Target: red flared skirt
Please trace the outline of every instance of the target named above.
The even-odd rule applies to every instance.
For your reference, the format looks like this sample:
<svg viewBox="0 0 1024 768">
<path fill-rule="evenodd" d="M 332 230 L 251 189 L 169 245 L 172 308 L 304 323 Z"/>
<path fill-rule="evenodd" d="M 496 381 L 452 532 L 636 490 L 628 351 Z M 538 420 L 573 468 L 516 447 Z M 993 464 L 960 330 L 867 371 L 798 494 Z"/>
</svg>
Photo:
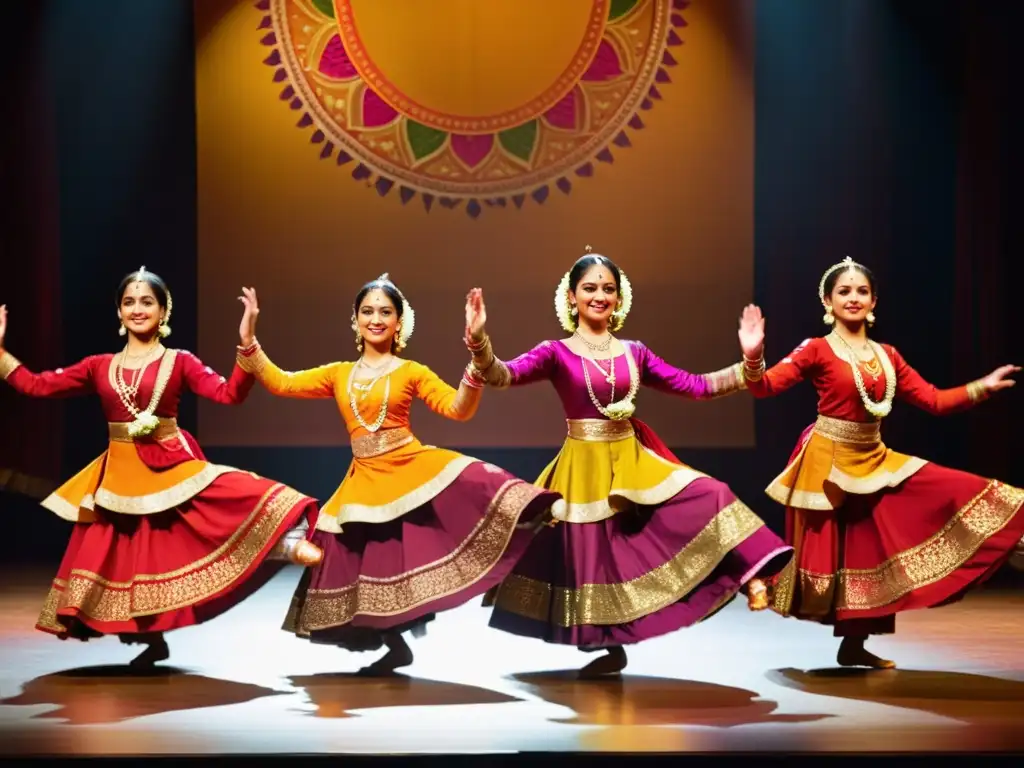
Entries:
<svg viewBox="0 0 1024 768">
<path fill-rule="evenodd" d="M 1024 490 L 939 465 L 929 463 L 898 485 L 867 496 L 848 494 L 841 508 L 827 512 L 787 508 L 786 539 L 796 550 L 795 566 L 785 569 L 775 585 L 774 605 L 777 612 L 836 626 L 838 635 L 849 634 L 842 626 L 856 622 L 866 635 L 892 631 L 894 614 L 902 611 L 936 607 L 960 600 L 969 588 L 981 584 L 1009 559 L 1024 535 Z"/>
<path fill-rule="evenodd" d="M 67 548 L 35 628 L 65 638 L 85 639 L 110 634 L 125 636 L 172 630 L 208 621 L 237 604 L 267 581 L 283 563 L 266 560 L 280 538 L 306 516 L 312 520 L 318 507 L 314 500 L 280 483 L 240 471 L 223 474 L 182 506 L 156 514 L 133 516 L 96 508 L 96 521 L 75 525 Z"/>
</svg>

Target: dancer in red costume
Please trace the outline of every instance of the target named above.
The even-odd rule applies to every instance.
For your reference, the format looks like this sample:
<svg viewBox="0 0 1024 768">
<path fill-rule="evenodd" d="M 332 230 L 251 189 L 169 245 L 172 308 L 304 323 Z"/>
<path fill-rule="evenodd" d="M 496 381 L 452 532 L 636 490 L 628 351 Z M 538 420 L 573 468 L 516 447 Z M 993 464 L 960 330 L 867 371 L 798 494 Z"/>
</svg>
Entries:
<svg viewBox="0 0 1024 768">
<path fill-rule="evenodd" d="M 108 421 L 109 445 L 102 455 L 44 500 L 43 506 L 74 524 L 69 544 L 35 627 L 59 637 L 85 640 L 115 633 L 126 644 L 141 643 L 147 646 L 131 663 L 143 669 L 170 657 L 164 632 L 208 621 L 238 603 L 273 574 L 274 568 L 259 566 L 269 559 L 315 565 L 323 555 L 303 534 L 317 509 L 315 501 L 284 485 L 246 472 L 207 462 L 195 439 L 175 423 L 179 400 L 186 389 L 215 402 L 232 405 L 244 402 L 255 380 L 236 366 L 229 380 L 219 376 L 188 352 L 165 348 L 160 341 L 170 333 L 171 296 L 162 279 L 143 268 L 125 277 L 116 295 L 121 334 L 128 339 L 121 353 L 91 356 L 67 368 L 41 373 L 31 372 L 3 348 L 7 322 L 7 306 L 0 307 L 0 377 L 20 393 L 38 398 L 97 394 Z"/>
<path fill-rule="evenodd" d="M 969 385 L 941 390 L 925 381 L 892 346 L 868 339 L 877 299 L 874 278 L 867 268 L 847 258 L 824 273 L 819 288 L 825 323 L 835 327 L 826 337 L 806 340 L 779 363 L 766 371 L 763 356 L 764 320 L 757 306 L 745 307 L 739 330 L 748 389 L 756 397 L 770 397 L 809 379 L 819 396 L 817 421 L 804 432 L 786 469 L 767 488 L 768 495 L 786 506 L 786 536 L 797 555 L 770 587 L 772 607 L 780 614 L 831 625 L 840 639 L 839 665 L 890 668 L 896 665 L 865 650 L 868 636 L 894 633 L 896 612 L 941 606 L 959 600 L 967 589 L 984 581 L 1020 547 L 1024 528 L 1024 490 L 892 451 L 881 440 L 880 425 L 897 398 L 938 416 L 965 409 L 1014 384 L 1009 376 L 1021 369 L 1007 364 Z"/>
</svg>

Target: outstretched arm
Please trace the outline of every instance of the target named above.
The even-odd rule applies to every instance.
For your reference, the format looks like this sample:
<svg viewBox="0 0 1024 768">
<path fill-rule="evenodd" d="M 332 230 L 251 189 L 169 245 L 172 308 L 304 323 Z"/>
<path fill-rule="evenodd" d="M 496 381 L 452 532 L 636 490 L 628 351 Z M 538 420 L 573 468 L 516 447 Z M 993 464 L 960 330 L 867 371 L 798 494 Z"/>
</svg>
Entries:
<svg viewBox="0 0 1024 768">
<path fill-rule="evenodd" d="M 742 374 L 742 366 L 738 363 L 722 370 L 703 374 L 693 374 L 669 364 L 641 343 L 635 343 L 637 361 L 640 371 L 642 384 L 656 390 L 685 397 L 703 400 L 726 396 L 737 392 L 745 388 L 746 384 Z"/>
<path fill-rule="evenodd" d="M 472 289 L 467 299 L 467 320 L 465 342 L 472 356 L 470 370 L 473 377 L 497 388 L 523 385 L 551 379 L 555 364 L 555 350 L 551 343 L 546 341 L 510 361 L 503 361 L 494 355 L 491 343 L 485 329 L 486 313 L 481 289 Z"/>
<path fill-rule="evenodd" d="M 469 421 L 477 412 L 483 389 L 482 385 L 472 380 L 468 371 L 463 377 L 457 390 L 446 383 L 427 366 L 416 364 L 417 369 L 416 386 L 416 393 L 434 413 L 456 421 Z"/>
<path fill-rule="evenodd" d="M 988 398 L 991 393 L 1014 385 L 1014 381 L 1008 375 L 1021 371 L 1018 366 L 1002 366 L 983 379 L 979 379 L 963 386 L 941 389 L 928 382 L 913 368 L 905 361 L 896 349 L 889 347 L 889 353 L 896 375 L 897 382 L 896 397 L 934 415 L 945 415 L 965 410 Z"/>
<path fill-rule="evenodd" d="M 68 367 L 39 373 L 30 371 L 3 347 L 7 324 L 7 309 L 5 305 L 0 307 L 0 377 L 21 394 L 43 398 L 65 398 L 94 392 L 93 371 L 103 356 L 90 356 Z"/>
<path fill-rule="evenodd" d="M 245 307 L 239 329 L 241 342 L 236 357 L 237 366 L 245 372 L 253 375 L 271 393 L 278 396 L 303 399 L 333 398 L 335 380 L 341 364 L 335 363 L 299 372 L 286 372 L 275 365 L 262 349 L 255 336 L 255 328 L 259 309 L 255 289 L 243 288 L 243 296 L 239 298 Z"/>
<path fill-rule="evenodd" d="M 791 388 L 812 374 L 814 367 L 818 365 L 818 345 L 807 339 L 781 361 L 770 369 L 765 370 L 764 351 L 764 319 L 759 308 L 748 304 L 741 317 L 738 335 L 744 358 L 742 369 L 747 388 L 755 398 L 764 398 L 777 395 Z"/>
<path fill-rule="evenodd" d="M 230 378 L 226 379 L 204 364 L 192 353 L 182 350 L 179 356 L 182 361 L 184 377 L 188 388 L 197 395 L 217 403 L 228 405 L 238 405 L 246 400 L 255 382 L 254 377 L 245 371 L 237 361 L 233 368 Z"/>
</svg>

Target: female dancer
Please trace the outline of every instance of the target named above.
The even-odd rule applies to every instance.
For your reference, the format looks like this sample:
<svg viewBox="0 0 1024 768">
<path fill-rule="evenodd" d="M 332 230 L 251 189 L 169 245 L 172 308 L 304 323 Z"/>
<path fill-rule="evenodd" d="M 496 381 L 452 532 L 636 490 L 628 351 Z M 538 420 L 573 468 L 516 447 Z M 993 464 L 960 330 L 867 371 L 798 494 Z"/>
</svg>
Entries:
<svg viewBox="0 0 1024 768">
<path fill-rule="evenodd" d="M 125 644 L 141 643 L 147 646 L 130 664 L 142 669 L 170 657 L 164 632 L 204 622 L 230 609 L 268 579 L 274 569 L 257 569 L 266 560 L 289 560 L 310 566 L 323 554 L 303 538 L 303 517 L 315 515 L 316 502 L 285 485 L 228 467 L 208 463 L 194 438 L 176 425 L 178 402 L 185 389 L 221 404 L 239 404 L 247 397 L 254 380 L 237 366 L 228 381 L 214 373 L 189 352 L 165 348 L 160 341 L 170 333 L 171 296 L 162 278 L 143 268 L 123 279 L 117 293 L 120 334 L 128 339 L 121 353 L 91 356 L 65 369 L 33 374 L 3 348 L 7 316 L 6 307 L 0 307 L 0 376 L 20 393 L 38 397 L 65 397 L 92 393 L 98 395 L 109 424 L 109 446 L 103 454 L 43 501 L 42 506 L 74 524 L 69 544 L 35 627 L 58 637 L 84 640 L 116 633 Z"/>
<path fill-rule="evenodd" d="M 772 397 L 808 378 L 819 394 L 818 420 L 802 434 L 788 467 L 767 487 L 767 494 L 787 507 L 786 536 L 797 552 L 793 562 L 779 575 L 771 589 L 774 610 L 782 615 L 833 625 L 835 636 L 842 638 L 837 657 L 839 665 L 890 668 L 896 665 L 864 649 L 869 635 L 894 633 L 896 612 L 944 605 L 959 600 L 968 588 L 988 578 L 1012 553 L 1024 533 L 1023 490 L 889 450 L 881 440 L 880 425 L 896 397 L 938 416 L 966 408 L 1015 383 L 1007 377 L 1021 368 L 1007 365 L 965 386 L 941 390 L 923 380 L 893 347 L 868 339 L 867 327 L 873 324 L 877 298 L 875 280 L 868 269 L 848 258 L 826 270 L 818 287 L 826 324 L 835 326 L 827 336 L 808 340 L 766 372 L 763 359 L 764 321 L 758 308 L 746 306 L 741 321 L 740 340 L 745 359 L 744 376 L 754 397 Z"/>
<path fill-rule="evenodd" d="M 351 439 L 353 461 L 340 486 L 320 512 L 312 540 L 325 552 L 322 564 L 303 574 L 284 628 L 316 643 L 336 645 L 351 651 L 389 650 L 383 657 L 361 671 L 365 674 L 385 674 L 412 663 L 413 653 L 401 635 L 407 630 L 420 633 L 436 613 L 459 605 L 488 590 L 508 574 L 541 523 L 550 521 L 551 506 L 563 503 L 557 494 L 535 487 L 490 464 L 451 451 L 421 444 L 410 429 L 410 410 L 414 398 L 421 398 L 434 413 L 463 422 L 475 416 L 483 386 L 465 373 L 456 391 L 424 365 L 397 356 L 407 345 L 414 328 L 414 311 L 386 274 L 362 287 L 354 301 L 352 323 L 359 357 L 356 362 L 337 362 L 301 372 L 285 373 L 272 363 L 254 338 L 258 306 L 255 290 L 246 289 L 239 364 L 253 373 L 271 393 L 289 398 L 334 398 Z"/>
<path fill-rule="evenodd" d="M 493 595 L 492 627 L 554 643 L 577 645 L 582 651 L 607 650 L 580 672 L 584 677 L 619 673 L 627 664 L 623 646 L 698 623 L 726 604 L 753 576 L 774 574 L 788 562 L 792 550 L 720 482 L 680 463 L 645 424 L 633 418 L 634 399 L 641 385 L 693 399 L 708 399 L 735 392 L 743 385 L 739 364 L 712 374 L 694 375 L 669 365 L 638 341 L 620 341 L 611 334 L 622 327 L 632 300 L 628 279 L 609 259 L 588 250 L 564 276 L 555 293 L 556 312 L 570 339 L 545 342 L 507 363 L 495 358 L 484 330 L 485 312 L 481 290 L 471 292 L 472 317 L 467 332 L 474 366 L 491 386 L 506 387 L 550 380 L 559 394 L 567 418 L 568 436 L 555 460 L 545 469 L 536 484 L 560 492 L 568 503 L 560 525 L 540 533 L 521 562 Z M 753 602 L 765 599 L 763 592 L 748 595 Z"/>
</svg>

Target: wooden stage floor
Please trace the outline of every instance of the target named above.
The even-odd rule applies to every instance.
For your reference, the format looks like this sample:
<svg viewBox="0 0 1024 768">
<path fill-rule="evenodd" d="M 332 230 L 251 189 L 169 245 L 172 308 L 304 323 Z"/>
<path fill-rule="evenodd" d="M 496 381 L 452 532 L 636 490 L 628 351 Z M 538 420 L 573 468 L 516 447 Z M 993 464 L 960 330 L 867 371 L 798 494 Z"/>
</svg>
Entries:
<svg viewBox="0 0 1024 768">
<path fill-rule="evenodd" d="M 902 663 L 900 670 L 867 672 L 834 670 L 835 641 L 827 628 L 750 612 L 737 601 L 704 625 L 634 647 L 628 672 L 618 681 L 581 682 L 573 674 L 590 656 L 489 630 L 486 610 L 473 604 L 440 616 L 425 638 L 411 640 L 418 659 L 405 676 L 374 680 L 350 674 L 374 658 L 302 642 L 278 629 L 299 572 L 289 568 L 249 600 L 216 621 L 170 635 L 172 658 L 161 672 L 143 678 L 125 676 L 122 665 L 137 651 L 109 638 L 87 643 L 61 642 L 32 629 L 50 574 L 8 574 L 0 601 L 0 756 L 25 755 L 255 754 L 320 753 L 379 754 L 565 752 L 691 752 L 782 751 L 810 753 L 1015 751 L 1024 749 L 1024 600 L 1022 592 L 980 592 L 957 606 L 900 616 L 897 636 L 874 641 L 873 649 Z"/>
</svg>

